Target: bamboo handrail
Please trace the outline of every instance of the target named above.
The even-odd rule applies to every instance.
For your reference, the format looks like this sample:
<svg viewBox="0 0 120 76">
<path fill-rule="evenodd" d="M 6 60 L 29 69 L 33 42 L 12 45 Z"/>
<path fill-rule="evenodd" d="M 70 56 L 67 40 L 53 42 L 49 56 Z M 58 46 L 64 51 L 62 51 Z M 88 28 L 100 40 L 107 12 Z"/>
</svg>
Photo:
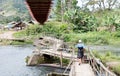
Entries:
<svg viewBox="0 0 120 76">
<path fill-rule="evenodd" d="M 112 72 L 105 67 L 99 59 L 97 59 L 89 49 L 88 47 L 88 51 L 91 57 L 92 58 L 94 58 L 92 59 L 96 62 L 95 63 L 99 64 L 100 69 L 99 70 L 100 75 L 101 73 L 101 71 L 104 70 L 105 76 L 118 76 Z M 94 63 L 94 65 L 95 65 L 95 64 Z M 97 65 L 97 67 L 98 67 L 98 66 Z M 94 68 L 95 68 L 95 67 L 94 66 Z"/>
</svg>

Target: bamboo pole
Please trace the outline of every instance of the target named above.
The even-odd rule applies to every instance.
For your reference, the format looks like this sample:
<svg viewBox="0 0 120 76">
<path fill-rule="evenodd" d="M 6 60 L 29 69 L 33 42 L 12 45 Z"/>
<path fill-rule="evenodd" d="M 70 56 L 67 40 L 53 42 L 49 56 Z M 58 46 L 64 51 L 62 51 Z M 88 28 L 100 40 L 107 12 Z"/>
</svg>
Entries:
<svg viewBox="0 0 120 76">
<path fill-rule="evenodd" d="M 74 54 L 75 54 L 74 50 L 72 50 L 72 54 L 73 58 L 72 56 L 73 66 L 73 72 L 72 76 L 75 76 L 75 65 Z"/>
<path fill-rule="evenodd" d="M 63 57 L 62 56 L 62 52 L 61 50 L 60 59 L 60 65 L 62 69 L 63 65 L 62 59 Z"/>
</svg>

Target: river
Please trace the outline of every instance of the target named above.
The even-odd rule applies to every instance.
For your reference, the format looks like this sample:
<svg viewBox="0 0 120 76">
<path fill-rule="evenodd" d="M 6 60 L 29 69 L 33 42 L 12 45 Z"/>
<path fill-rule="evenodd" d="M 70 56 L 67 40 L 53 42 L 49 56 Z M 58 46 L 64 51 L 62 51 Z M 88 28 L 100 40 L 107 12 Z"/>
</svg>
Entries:
<svg viewBox="0 0 120 76">
<path fill-rule="evenodd" d="M 32 51 L 36 48 L 31 45 L 28 45 L 24 46 L 20 45 L 22 46 L 0 46 L 0 76 L 46 76 L 47 73 L 54 72 L 59 72 L 59 73 L 64 71 L 65 70 L 48 67 L 36 66 L 26 66 L 25 59 L 25 57 L 32 54 Z M 102 52 L 111 51 L 118 55 L 120 55 L 120 47 L 118 46 L 119 47 L 111 46 L 93 46 L 89 45 L 86 47 L 88 47 L 92 50 L 96 50 Z"/>
<path fill-rule="evenodd" d="M 49 67 L 35 66 L 33 66 L 29 67 L 31 66 L 26 66 L 25 59 L 26 56 L 31 55 L 33 50 L 35 49 L 33 48 L 36 48 L 31 45 L 28 45 L 24 46 L 0 46 L 0 76 L 46 76 L 47 73 L 54 72 L 63 72 L 63 70 Z"/>
<path fill-rule="evenodd" d="M 88 48 L 93 51 L 97 51 L 101 53 L 105 53 L 109 51 L 110 52 L 111 52 L 115 55 L 120 56 L 120 46 L 107 45 L 87 45 L 86 48 Z"/>
</svg>

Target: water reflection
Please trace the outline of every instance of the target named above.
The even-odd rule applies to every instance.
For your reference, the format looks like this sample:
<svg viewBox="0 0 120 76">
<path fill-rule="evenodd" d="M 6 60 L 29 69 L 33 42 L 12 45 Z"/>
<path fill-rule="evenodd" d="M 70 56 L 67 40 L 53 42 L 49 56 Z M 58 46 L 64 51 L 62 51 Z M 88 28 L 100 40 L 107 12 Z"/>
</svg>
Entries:
<svg viewBox="0 0 120 76">
<path fill-rule="evenodd" d="M 54 68 L 47 67 L 43 67 L 39 66 L 31 67 L 26 66 L 25 62 L 25 58 L 26 56 L 31 54 L 34 49 L 34 47 L 30 45 L 26 45 L 28 46 L 0 46 L 0 76 L 46 76 L 47 73 L 52 72 L 63 72 L 63 70 Z"/>
</svg>

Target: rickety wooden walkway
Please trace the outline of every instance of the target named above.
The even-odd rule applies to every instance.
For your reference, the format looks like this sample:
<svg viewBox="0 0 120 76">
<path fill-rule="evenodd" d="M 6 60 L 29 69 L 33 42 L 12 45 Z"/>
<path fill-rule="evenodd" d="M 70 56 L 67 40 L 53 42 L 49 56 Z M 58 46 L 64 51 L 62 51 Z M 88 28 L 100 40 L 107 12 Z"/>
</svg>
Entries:
<svg viewBox="0 0 120 76">
<path fill-rule="evenodd" d="M 73 62 L 72 67 L 71 65 L 71 69 L 69 75 L 70 76 L 95 76 L 95 75 L 90 65 L 88 64 L 81 64 L 80 66 L 78 62 Z"/>
<path fill-rule="evenodd" d="M 71 53 L 68 53 L 64 51 L 63 50 L 62 48 L 61 51 L 58 51 L 59 48 L 60 50 L 60 46 L 64 43 L 62 41 L 54 38 L 49 37 L 45 37 L 45 38 L 42 39 L 44 40 L 36 40 L 34 43 L 34 44 L 37 48 L 34 52 L 37 54 L 44 54 L 52 56 L 63 57 L 61 58 L 71 59 L 71 57 L 77 58 L 76 54 L 75 57 L 74 55 L 73 57 Z M 42 49 L 41 49 L 40 45 L 41 46 L 42 43 L 44 45 L 46 43 L 43 43 L 45 39 L 45 41 L 50 41 L 50 44 L 52 42 L 51 46 L 47 46 L 46 44 L 46 48 Z"/>
<path fill-rule="evenodd" d="M 74 57 L 70 54 L 72 53 L 68 53 L 60 51 L 55 51 L 52 49 L 46 49 L 42 50 L 41 51 L 39 50 L 33 51 L 37 54 L 44 54 L 54 56 L 61 57 L 62 55 L 62 58 L 71 59 L 71 57 Z M 77 58 L 77 55 L 75 55 L 74 58 Z"/>
</svg>

